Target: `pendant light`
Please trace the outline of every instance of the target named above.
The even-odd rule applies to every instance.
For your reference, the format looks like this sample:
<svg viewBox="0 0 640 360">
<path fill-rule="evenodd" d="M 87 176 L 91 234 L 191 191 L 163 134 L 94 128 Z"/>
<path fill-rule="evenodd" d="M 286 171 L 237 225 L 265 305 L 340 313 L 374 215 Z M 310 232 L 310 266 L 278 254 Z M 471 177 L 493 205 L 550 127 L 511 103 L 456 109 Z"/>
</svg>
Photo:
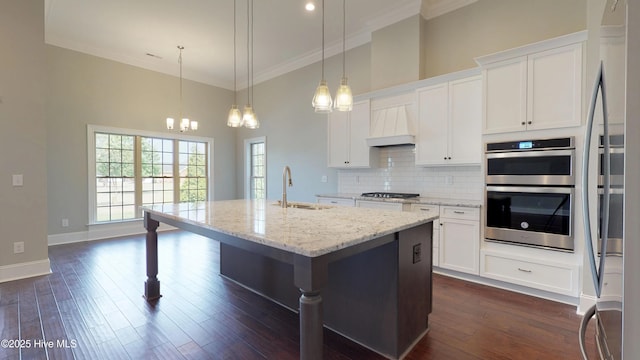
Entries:
<svg viewBox="0 0 640 360">
<path fill-rule="evenodd" d="M 248 0 L 247 19 L 247 85 L 247 104 L 244 109 L 242 124 L 245 127 L 251 129 L 255 129 L 259 128 L 259 122 L 251 105 L 253 98 L 253 0 Z"/>
<path fill-rule="evenodd" d="M 343 59 L 342 57 L 343 65 L 343 74 L 341 80 L 340 85 L 337 91 L 335 99 L 335 106 L 336 110 L 341 111 L 351 111 L 353 107 L 353 97 L 351 89 L 348 84 L 345 70 L 346 66 L 346 5 L 345 0 L 343 0 Z"/>
<path fill-rule="evenodd" d="M 237 53 L 236 48 L 236 0 L 234 0 L 234 22 L 233 20 L 234 29 L 233 31 L 234 35 L 233 40 L 234 38 L 234 102 L 230 110 L 228 115 L 227 126 L 232 127 L 240 127 L 242 124 L 242 115 L 236 104 L 237 104 L 236 98 L 237 90 L 237 70 L 236 65 L 237 61 L 236 56 Z"/>
<path fill-rule="evenodd" d="M 312 105 L 317 113 L 328 113 L 332 111 L 332 102 L 331 95 L 324 76 L 324 41 L 325 43 L 324 34 L 325 21 L 324 18 L 324 0 L 321 1 L 322 7 L 322 71 L 322 75 L 321 80 L 317 88 L 312 101 Z"/>
<path fill-rule="evenodd" d="M 194 131 L 198 129 L 198 122 L 193 120 L 188 119 L 183 117 L 183 87 L 182 64 L 182 52 L 184 49 L 184 47 L 179 45 L 177 47 L 179 50 L 179 57 L 178 59 L 180 71 L 180 86 L 179 90 L 180 94 L 180 131 L 183 132 L 190 130 Z M 166 120 L 166 125 L 167 129 L 172 130 L 174 129 L 174 124 L 175 122 L 173 118 L 169 117 Z"/>
</svg>

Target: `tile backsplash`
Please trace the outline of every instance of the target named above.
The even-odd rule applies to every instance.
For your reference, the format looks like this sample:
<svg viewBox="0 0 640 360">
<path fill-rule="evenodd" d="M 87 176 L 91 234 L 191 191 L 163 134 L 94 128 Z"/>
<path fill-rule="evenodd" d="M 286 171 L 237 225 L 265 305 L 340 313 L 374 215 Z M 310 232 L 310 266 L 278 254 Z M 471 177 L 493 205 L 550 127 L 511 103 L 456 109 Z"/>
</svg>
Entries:
<svg viewBox="0 0 640 360">
<path fill-rule="evenodd" d="M 475 200 L 482 200 L 483 192 L 483 177 L 480 165 L 476 166 L 457 166 L 425 167 L 415 166 L 415 146 L 412 145 L 385 147 L 379 149 L 379 167 L 368 169 L 348 169 L 338 170 L 338 193 L 358 193 L 375 191 L 419 193 L 422 197 L 430 197 Z"/>
</svg>

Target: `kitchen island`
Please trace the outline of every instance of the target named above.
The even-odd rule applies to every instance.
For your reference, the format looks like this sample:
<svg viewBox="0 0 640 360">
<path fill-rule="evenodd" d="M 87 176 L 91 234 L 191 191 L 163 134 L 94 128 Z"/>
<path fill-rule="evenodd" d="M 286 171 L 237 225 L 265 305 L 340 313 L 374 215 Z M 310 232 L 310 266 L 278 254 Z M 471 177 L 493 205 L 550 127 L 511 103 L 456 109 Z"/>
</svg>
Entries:
<svg viewBox="0 0 640 360">
<path fill-rule="evenodd" d="M 168 204 L 144 207 L 144 224 L 147 231 L 147 278 L 144 295 L 148 302 L 160 298 L 160 283 L 158 279 L 157 229 L 160 222 L 220 241 L 221 251 L 220 260 L 221 274 L 298 312 L 300 319 L 300 358 L 305 359 L 322 359 L 323 325 L 388 357 L 400 358 L 428 331 L 428 316 L 431 310 L 431 244 L 432 222 L 435 218 L 418 213 L 399 213 L 373 209 L 334 207 L 315 204 L 293 203 L 287 208 L 280 207 L 273 200 L 232 200 L 213 202 Z"/>
</svg>

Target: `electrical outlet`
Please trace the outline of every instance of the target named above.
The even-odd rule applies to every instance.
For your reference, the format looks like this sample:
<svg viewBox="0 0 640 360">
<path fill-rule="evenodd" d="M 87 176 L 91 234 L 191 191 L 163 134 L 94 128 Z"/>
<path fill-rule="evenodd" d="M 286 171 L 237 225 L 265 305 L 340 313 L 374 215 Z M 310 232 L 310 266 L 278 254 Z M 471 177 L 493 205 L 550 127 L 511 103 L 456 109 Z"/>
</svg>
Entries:
<svg viewBox="0 0 640 360">
<path fill-rule="evenodd" d="M 421 260 L 421 245 L 420 243 L 413 245 L 413 262 L 414 264 L 420 262 Z"/>
<path fill-rule="evenodd" d="M 24 242 L 14 242 L 14 254 L 23 253 L 24 253 Z"/>
<path fill-rule="evenodd" d="M 62 221 L 62 227 L 68 227 L 69 225 L 69 219 L 65 218 L 63 218 Z"/>
<path fill-rule="evenodd" d="M 321 181 L 322 183 L 326 183 L 328 182 L 328 178 L 327 175 L 322 175 L 321 177 Z"/>
<path fill-rule="evenodd" d="M 12 175 L 12 185 L 17 187 L 19 186 L 23 186 L 23 175 L 21 174 L 16 174 Z"/>
</svg>

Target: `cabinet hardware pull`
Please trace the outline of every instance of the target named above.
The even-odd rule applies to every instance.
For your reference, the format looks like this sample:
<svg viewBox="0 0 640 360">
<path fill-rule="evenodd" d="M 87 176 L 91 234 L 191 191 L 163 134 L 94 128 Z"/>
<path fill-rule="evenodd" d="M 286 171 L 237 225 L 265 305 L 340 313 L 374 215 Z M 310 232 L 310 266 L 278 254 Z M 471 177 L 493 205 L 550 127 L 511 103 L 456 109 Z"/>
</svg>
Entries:
<svg viewBox="0 0 640 360">
<path fill-rule="evenodd" d="M 531 123 L 532 125 L 532 121 L 528 121 L 529 126 Z"/>
<path fill-rule="evenodd" d="M 335 201 L 331 201 L 332 204 L 336 204 L 339 202 Z"/>
<path fill-rule="evenodd" d="M 429 211 L 432 209 L 426 208 L 420 208 L 421 211 Z"/>
<path fill-rule="evenodd" d="M 532 270 L 525 269 L 519 268 L 518 269 L 519 271 L 527 273 L 532 273 Z"/>
<path fill-rule="evenodd" d="M 453 212 L 456 214 L 465 214 L 465 212 L 463 211 L 454 210 Z"/>
<path fill-rule="evenodd" d="M 521 121 L 521 125 L 525 125 L 525 124 L 524 120 L 522 123 Z"/>
</svg>

